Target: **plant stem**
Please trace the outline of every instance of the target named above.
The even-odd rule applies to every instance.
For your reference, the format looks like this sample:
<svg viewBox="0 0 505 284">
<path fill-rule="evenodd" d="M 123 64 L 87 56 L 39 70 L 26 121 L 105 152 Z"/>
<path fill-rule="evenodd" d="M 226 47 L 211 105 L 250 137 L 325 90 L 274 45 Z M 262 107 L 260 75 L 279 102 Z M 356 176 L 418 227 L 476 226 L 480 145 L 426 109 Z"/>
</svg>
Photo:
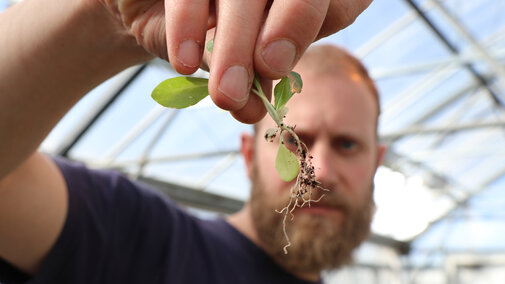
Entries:
<svg viewBox="0 0 505 284">
<path fill-rule="evenodd" d="M 282 129 L 284 125 L 282 122 L 282 119 L 280 119 L 277 112 L 273 106 L 270 102 L 266 97 L 261 87 L 261 85 L 257 77 L 255 77 L 253 83 L 255 87 L 255 88 L 252 89 L 252 92 L 256 94 L 263 102 L 267 111 L 278 126 Z"/>
<path fill-rule="evenodd" d="M 286 131 L 292 135 L 296 139 L 298 147 L 298 151 L 301 152 L 302 148 L 301 146 L 301 142 L 297 134 L 293 130 L 293 129 L 284 124 L 278 114 L 278 113 L 274 107 L 266 97 L 262 89 L 259 81 L 256 75 L 253 82 L 255 88 L 252 89 L 252 92 L 256 94 L 262 100 L 267 111 L 275 122 L 279 128 L 281 132 Z M 282 140 L 282 134 L 281 136 L 281 142 Z"/>
</svg>

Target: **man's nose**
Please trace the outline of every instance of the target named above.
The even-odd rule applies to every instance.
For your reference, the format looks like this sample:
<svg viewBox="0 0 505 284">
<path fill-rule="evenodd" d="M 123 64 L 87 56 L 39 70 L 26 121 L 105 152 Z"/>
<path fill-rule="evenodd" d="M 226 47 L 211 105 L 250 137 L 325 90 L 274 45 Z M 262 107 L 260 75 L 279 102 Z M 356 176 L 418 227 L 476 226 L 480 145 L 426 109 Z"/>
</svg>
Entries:
<svg viewBox="0 0 505 284">
<path fill-rule="evenodd" d="M 321 182 L 323 187 L 332 187 L 336 185 L 338 181 L 337 163 L 336 156 L 333 152 L 330 143 L 323 141 L 318 141 L 314 143 L 309 152 L 313 157 L 312 162 L 314 167 L 316 178 L 319 182 Z"/>
</svg>

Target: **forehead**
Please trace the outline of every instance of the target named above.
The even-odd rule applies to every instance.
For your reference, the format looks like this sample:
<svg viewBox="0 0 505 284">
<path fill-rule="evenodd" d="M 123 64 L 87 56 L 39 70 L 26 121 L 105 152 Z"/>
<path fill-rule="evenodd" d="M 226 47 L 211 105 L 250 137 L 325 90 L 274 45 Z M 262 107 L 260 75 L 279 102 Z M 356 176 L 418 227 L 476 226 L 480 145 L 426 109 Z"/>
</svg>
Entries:
<svg viewBox="0 0 505 284">
<path fill-rule="evenodd" d="M 376 102 L 374 96 L 359 74 L 352 71 L 341 71 L 323 75 L 318 75 L 299 69 L 298 71 L 302 77 L 304 85 L 301 93 L 294 95 L 287 105 L 289 109 L 285 122 L 291 125 L 296 125 L 296 130 L 311 131 L 318 131 L 322 128 L 326 129 L 332 132 L 343 132 L 347 134 L 371 136 L 375 140 L 376 130 L 376 123 L 378 114 Z M 259 124 L 265 127 L 260 128 L 272 127 L 274 125 L 270 118 L 267 118 Z"/>
</svg>

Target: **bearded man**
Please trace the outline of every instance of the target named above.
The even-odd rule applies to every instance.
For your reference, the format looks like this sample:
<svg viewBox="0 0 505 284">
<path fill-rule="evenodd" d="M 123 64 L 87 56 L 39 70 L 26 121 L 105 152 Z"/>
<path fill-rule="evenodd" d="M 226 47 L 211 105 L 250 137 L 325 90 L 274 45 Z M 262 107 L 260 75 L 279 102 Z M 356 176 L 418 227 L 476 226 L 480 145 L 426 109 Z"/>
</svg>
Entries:
<svg viewBox="0 0 505 284">
<path fill-rule="evenodd" d="M 240 283 L 318 283 L 321 269 L 335 268 L 349 261 L 351 252 L 367 235 L 373 210 L 372 180 L 384 150 L 377 143 L 377 118 L 379 111 L 377 91 L 362 65 L 345 51 L 330 46 L 316 47 L 303 56 L 305 50 L 314 40 L 334 33 L 350 24 L 370 4 L 371 0 L 272 1 L 74 0 L 25 0 L 0 13 L 0 38 L 7 43 L 0 54 L 0 266 L 0 283 Z M 150 60 L 154 56 L 169 59 L 175 70 L 188 75 L 202 66 L 210 65 L 209 93 L 216 105 L 230 112 L 240 122 L 256 123 L 267 113 L 257 96 L 250 95 L 250 86 L 256 72 L 265 86 L 285 75 L 301 60 L 296 69 L 303 77 L 305 89 L 288 103 L 290 110 L 285 122 L 296 127 L 296 131 L 311 152 L 316 175 L 325 191 L 314 190 L 312 198 L 321 200 L 293 211 L 293 220 L 287 222 L 284 235 L 282 216 L 274 211 L 288 203 L 290 184 L 281 181 L 273 167 L 277 144 L 262 141 L 263 134 L 273 123 L 266 118 L 257 124 L 255 136 L 242 135 L 242 151 L 253 186 L 251 199 L 242 210 L 226 219 L 202 220 L 190 215 L 170 200 L 145 185 L 114 172 L 89 169 L 85 165 L 47 156 L 37 151 L 38 146 L 63 115 L 90 90 L 124 69 Z M 211 62 L 203 47 L 209 38 L 215 38 Z M 291 243 L 287 255 L 282 252 L 288 236 Z M 290 137 L 284 137 L 288 149 Z"/>
<path fill-rule="evenodd" d="M 374 208 L 373 193 L 373 176 L 384 155 L 385 148 L 378 144 L 377 135 L 379 109 L 378 91 L 363 65 L 354 57 L 342 49 L 332 46 L 314 46 L 307 51 L 294 70 L 302 76 L 304 84 L 302 92 L 294 96 L 288 103 L 289 112 L 285 120 L 288 125 L 294 125 L 296 133 L 308 147 L 313 159 L 317 179 L 328 192 L 315 188 L 311 199 L 317 200 L 322 196 L 321 200 L 294 210 L 292 220 L 285 225 L 290 244 L 287 255 L 282 251 L 287 241 L 283 231 L 283 214 L 275 214 L 289 203 L 291 183 L 284 183 L 274 170 L 278 139 L 270 143 L 265 142 L 264 134 L 267 129 L 275 127 L 273 120 L 268 117 L 255 125 L 255 136 L 243 135 L 241 151 L 247 164 L 248 174 L 252 181 L 251 199 L 239 213 L 228 218 L 229 222 L 272 257 L 279 266 L 303 279 L 318 281 L 321 270 L 337 268 L 350 261 L 352 251 L 367 237 Z M 288 136 L 284 141 L 288 148 L 291 140 Z"/>
</svg>

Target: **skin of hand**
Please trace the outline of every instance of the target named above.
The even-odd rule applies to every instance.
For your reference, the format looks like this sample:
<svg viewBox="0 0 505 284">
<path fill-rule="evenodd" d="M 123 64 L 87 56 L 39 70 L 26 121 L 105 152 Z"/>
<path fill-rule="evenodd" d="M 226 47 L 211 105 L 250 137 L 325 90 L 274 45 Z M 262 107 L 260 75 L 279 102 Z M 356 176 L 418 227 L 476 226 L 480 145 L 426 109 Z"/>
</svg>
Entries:
<svg viewBox="0 0 505 284">
<path fill-rule="evenodd" d="M 237 120 L 247 123 L 254 123 L 260 120 L 266 112 L 259 98 L 249 93 L 255 71 L 263 78 L 262 83 L 268 94 L 271 87 L 271 80 L 280 78 L 288 73 L 294 66 L 307 47 L 316 40 L 334 33 L 350 25 L 362 11 L 368 7 L 373 0 L 260 0 L 254 1 L 240 0 L 96 0 L 105 6 L 137 41 L 141 45 L 151 54 L 169 60 L 176 71 L 182 74 L 192 74 L 202 65 L 202 58 L 209 63 L 205 66 L 210 66 L 209 91 L 211 98 L 218 107 L 230 111 Z M 211 64 L 210 55 L 205 50 L 205 42 L 215 37 Z"/>
</svg>

